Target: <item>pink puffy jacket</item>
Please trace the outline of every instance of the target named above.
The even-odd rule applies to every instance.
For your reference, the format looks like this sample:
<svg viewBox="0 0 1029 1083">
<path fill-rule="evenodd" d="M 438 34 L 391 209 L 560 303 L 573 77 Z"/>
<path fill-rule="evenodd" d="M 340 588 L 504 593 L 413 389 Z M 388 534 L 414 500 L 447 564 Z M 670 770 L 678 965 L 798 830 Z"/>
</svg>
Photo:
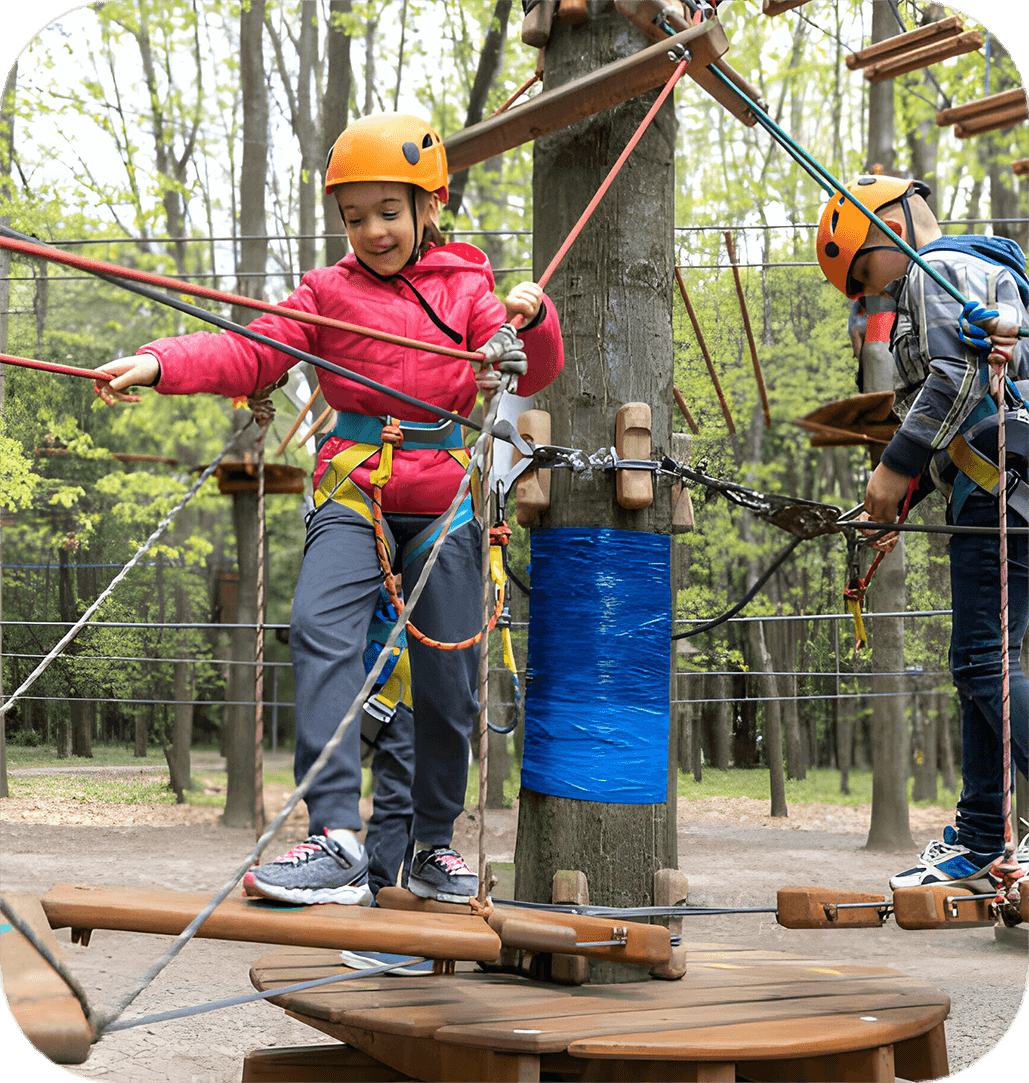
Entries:
<svg viewBox="0 0 1029 1083">
<path fill-rule="evenodd" d="M 349 255 L 334 266 L 309 271 L 282 307 L 294 308 L 428 342 L 474 351 L 485 343 L 506 319 L 504 304 L 495 294 L 492 270 L 485 254 L 470 244 L 452 243 L 431 249 L 400 276 L 380 281 Z M 477 389 L 469 361 L 393 345 L 358 334 L 265 314 L 249 325 L 253 330 L 465 417 L 474 407 Z M 157 391 L 163 394 L 215 393 L 235 398 L 272 384 L 296 362 L 282 352 L 232 333 L 199 333 L 155 341 L 138 351 L 156 354 L 162 366 Z M 462 476 L 462 467 L 444 450 L 400 448 L 393 456 L 393 475 L 383 492 L 384 512 L 440 515 L 449 505 Z M 320 369 L 320 385 L 327 404 L 341 411 L 421 422 L 436 422 L 437 416 Z M 529 368 L 519 382 L 519 395 L 530 395 L 551 383 L 562 369 L 564 357 L 558 317 L 552 303 L 546 301 L 546 317 L 523 335 Z M 349 443 L 332 436 L 320 449 L 313 481 L 316 486 L 329 461 Z M 376 454 L 352 474 L 354 482 L 370 494 L 368 475 L 379 463 Z M 438 326 L 427 309 L 446 327 Z"/>
</svg>

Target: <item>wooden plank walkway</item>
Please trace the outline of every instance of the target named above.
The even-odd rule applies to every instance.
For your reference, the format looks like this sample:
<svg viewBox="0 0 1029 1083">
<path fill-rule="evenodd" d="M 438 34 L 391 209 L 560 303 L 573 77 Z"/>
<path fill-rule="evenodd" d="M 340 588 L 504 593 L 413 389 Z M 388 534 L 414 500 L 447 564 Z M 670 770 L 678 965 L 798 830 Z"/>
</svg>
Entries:
<svg viewBox="0 0 1029 1083">
<path fill-rule="evenodd" d="M 536 983 L 515 975 L 479 972 L 461 964 L 451 976 L 369 978 L 272 999 L 294 1017 L 341 1040 L 339 1072 L 355 1049 L 395 1074 L 375 1078 L 435 1080 L 539 1080 L 541 1072 L 553 1079 L 586 1080 L 857 1080 L 930 1079 L 948 1075 L 943 1025 L 950 999 L 937 988 L 888 968 L 816 962 L 782 953 L 698 943 L 688 945 L 689 969 L 683 980 L 569 987 Z M 250 979 L 260 990 L 344 971 L 335 953 L 308 949 L 277 949 L 256 961 Z M 358 1076 L 320 1074 L 297 1051 L 296 1074 L 282 1079 L 338 1079 Z M 245 1067 L 243 1080 L 259 1080 L 260 1051 Z"/>
<path fill-rule="evenodd" d="M 225 899 L 196 932 L 198 937 L 367 951 L 382 951 L 440 959 L 494 962 L 500 954 L 501 940 L 481 918 L 465 915 L 404 913 L 373 908 L 329 904 L 314 906 L 291 906 L 260 899 L 236 896 Z M 178 935 L 210 901 L 210 894 L 60 884 L 43 895 L 41 903 L 52 928 L 70 927 L 75 930 L 107 929 Z"/>
</svg>

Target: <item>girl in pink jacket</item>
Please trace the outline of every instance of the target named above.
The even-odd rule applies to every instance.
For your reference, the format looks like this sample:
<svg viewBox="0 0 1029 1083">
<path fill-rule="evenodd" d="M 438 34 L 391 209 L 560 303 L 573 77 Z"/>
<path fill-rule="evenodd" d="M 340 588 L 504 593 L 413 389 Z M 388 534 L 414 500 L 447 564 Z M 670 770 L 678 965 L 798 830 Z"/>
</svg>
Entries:
<svg viewBox="0 0 1029 1083">
<path fill-rule="evenodd" d="M 353 252 L 334 266 L 309 271 L 284 306 L 471 352 L 487 348 L 501 372 L 519 373 L 519 394 L 529 395 L 553 382 L 564 363 L 558 315 L 535 283 L 520 284 L 502 302 L 495 296 L 492 270 L 484 253 L 471 245 L 445 242 L 435 224 L 447 194 L 446 155 L 438 134 L 418 117 L 387 115 L 361 118 L 340 134 L 326 164 L 326 187 L 337 199 Z M 395 572 L 415 582 L 468 462 L 459 426 L 323 370 L 319 386 L 338 417 L 334 431 L 319 448 L 303 563 L 294 597 L 289 636 L 296 688 L 295 777 L 299 782 L 333 733 L 365 680 L 363 653 L 383 577 L 376 551 L 370 501 L 386 423 L 399 423 L 404 441 L 393 449 L 382 493 L 383 524 Z M 443 651 L 409 636 L 414 720 L 414 778 L 394 777 L 381 796 L 411 813 L 409 889 L 423 897 L 462 902 L 479 891 L 477 877 L 450 846 L 454 821 L 464 806 L 470 733 L 478 713 L 479 645 Z M 360 726 L 352 725 L 308 792 L 309 838 L 283 856 L 246 874 L 247 893 L 299 903 L 369 903 L 368 855 L 360 842 Z M 376 340 L 360 334 L 265 314 L 249 326 L 254 330 L 461 416 L 469 415 L 480 389 L 493 390 L 500 381 L 495 367 Z M 289 355 L 231 332 L 194 334 L 150 343 L 136 355 L 104 366 L 115 378 L 97 388 L 106 401 L 133 401 L 130 386 L 153 386 L 161 394 L 213 393 L 243 397 L 274 383 L 296 362 Z M 481 529 L 467 500 L 455 519 L 411 619 L 422 632 L 439 642 L 462 642 L 482 630 Z M 373 859 L 373 887 L 397 877 L 395 854 L 385 875 Z M 505 322 L 518 313 L 525 321 L 518 344 Z"/>
</svg>

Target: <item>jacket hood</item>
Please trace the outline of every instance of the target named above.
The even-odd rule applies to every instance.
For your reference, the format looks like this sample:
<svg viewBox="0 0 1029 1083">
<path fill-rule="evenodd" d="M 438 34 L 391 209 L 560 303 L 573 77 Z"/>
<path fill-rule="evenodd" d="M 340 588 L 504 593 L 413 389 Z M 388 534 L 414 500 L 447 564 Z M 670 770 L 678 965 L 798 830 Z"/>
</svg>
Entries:
<svg viewBox="0 0 1029 1083">
<path fill-rule="evenodd" d="M 974 235 L 945 236 L 926 245 L 919 250 L 919 255 L 942 250 L 961 252 L 1007 268 L 1014 274 L 1023 304 L 1029 305 L 1029 277 L 1026 272 L 1026 257 L 1019 245 L 1009 238 Z"/>
</svg>

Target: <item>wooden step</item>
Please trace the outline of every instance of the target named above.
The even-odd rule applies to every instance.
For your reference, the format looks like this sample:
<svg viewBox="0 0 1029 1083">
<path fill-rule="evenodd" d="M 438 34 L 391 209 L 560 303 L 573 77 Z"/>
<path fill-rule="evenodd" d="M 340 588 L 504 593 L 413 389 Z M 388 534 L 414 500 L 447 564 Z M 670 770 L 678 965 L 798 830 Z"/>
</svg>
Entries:
<svg viewBox="0 0 1029 1083">
<path fill-rule="evenodd" d="M 488 924 L 500 937 L 506 947 L 543 952 L 557 952 L 617 962 L 625 962 L 650 967 L 667 963 L 671 956 L 671 941 L 668 929 L 662 926 L 561 912 L 525 908 L 501 903 L 495 907 Z M 426 914 L 445 912 L 468 912 L 468 908 L 419 898 L 401 888 L 382 888 L 377 895 L 378 908 Z M 624 945 L 595 947 L 592 943 L 624 938 Z M 503 929 L 511 921 L 511 935 L 519 942 L 508 945 Z M 539 926 L 538 939 L 531 944 L 530 924 Z M 576 939 L 569 943 L 568 931 L 573 931 Z"/>
<path fill-rule="evenodd" d="M 465 914 L 405 913 L 384 909 L 334 904 L 295 906 L 233 895 L 222 902 L 197 930 L 198 937 L 265 943 L 384 952 L 446 960 L 495 962 L 501 950 L 500 939 L 481 918 Z M 58 884 L 40 900 L 52 928 L 103 929 L 178 935 L 210 901 L 210 894 Z"/>
<path fill-rule="evenodd" d="M 870 928 L 881 926 L 885 919 L 886 900 L 884 895 L 867 894 L 814 886 L 781 888 L 777 893 L 777 920 L 780 925 L 792 929 Z M 845 904 L 877 904 L 851 908 Z"/>
<path fill-rule="evenodd" d="M 4 991 L 13 1016 L 25 1035 L 38 1050 L 54 1062 L 62 1064 L 80 1064 L 86 1061 L 92 1043 L 92 1031 L 79 1001 L 65 982 L 27 938 L 0 916 L 0 967 L 2 971 Z M 4 899 L 32 930 L 43 945 L 57 958 L 61 957 L 59 946 L 38 898 L 30 895 L 5 894 Z"/>
<path fill-rule="evenodd" d="M 896 889 L 893 894 L 894 916 L 899 927 L 910 930 L 991 926 L 996 923 L 990 911 L 990 898 L 963 901 L 983 892 L 967 887 L 946 883 Z"/>
</svg>

